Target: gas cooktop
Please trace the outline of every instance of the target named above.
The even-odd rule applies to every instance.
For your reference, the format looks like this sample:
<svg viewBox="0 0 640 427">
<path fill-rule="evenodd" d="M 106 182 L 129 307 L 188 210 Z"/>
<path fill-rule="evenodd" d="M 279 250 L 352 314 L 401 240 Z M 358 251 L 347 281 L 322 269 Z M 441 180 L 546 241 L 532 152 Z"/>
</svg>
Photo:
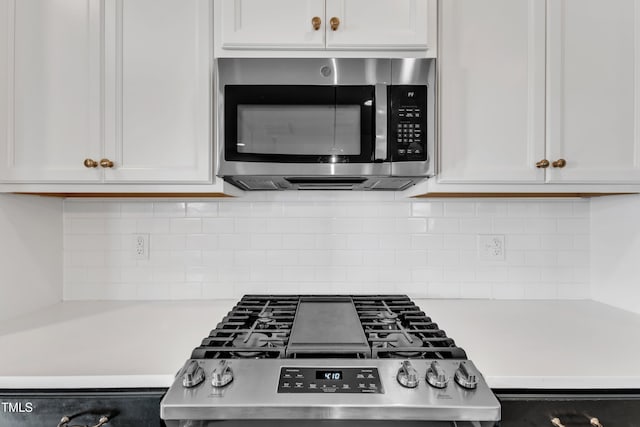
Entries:
<svg viewBox="0 0 640 427">
<path fill-rule="evenodd" d="M 191 357 L 180 371 L 161 404 L 161 416 L 169 426 L 207 426 L 212 422 L 223 422 L 227 425 L 296 425 L 303 419 L 306 426 L 367 425 L 383 420 L 424 427 L 448 425 L 484 427 L 493 426 L 500 418 L 500 405 L 478 370 L 459 346 L 405 295 L 247 295 L 242 298 L 192 353 Z"/>
<path fill-rule="evenodd" d="M 311 295 L 247 295 L 242 298 L 192 354 L 192 359 L 265 358 L 312 358 L 317 357 L 362 358 L 467 359 L 465 352 L 418 307 L 405 295 L 355 295 L 351 296 Z"/>
</svg>

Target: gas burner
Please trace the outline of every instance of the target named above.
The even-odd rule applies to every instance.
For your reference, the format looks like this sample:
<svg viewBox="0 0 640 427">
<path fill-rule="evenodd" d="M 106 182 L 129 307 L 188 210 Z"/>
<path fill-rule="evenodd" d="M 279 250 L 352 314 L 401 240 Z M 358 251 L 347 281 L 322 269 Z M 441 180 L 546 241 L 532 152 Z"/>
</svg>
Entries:
<svg viewBox="0 0 640 427">
<path fill-rule="evenodd" d="M 267 346 L 269 338 L 266 334 L 253 332 L 248 332 L 248 333 L 240 335 L 233 340 L 233 344 L 234 348 L 249 348 L 253 349 Z M 263 352 L 261 351 L 233 351 L 233 354 L 238 357 L 247 358 L 251 358 L 260 356 Z"/>
<path fill-rule="evenodd" d="M 396 324 L 398 318 L 398 314 L 388 311 L 383 311 L 376 314 L 376 317 L 379 322 L 383 324 L 392 325 Z"/>
<path fill-rule="evenodd" d="M 424 345 L 422 340 L 418 336 L 404 332 L 400 333 L 392 333 L 386 336 L 386 346 L 393 348 L 397 348 L 400 350 L 392 352 L 393 355 L 404 357 L 417 357 L 421 352 L 407 351 L 407 349 L 418 348 L 422 348 Z"/>
<path fill-rule="evenodd" d="M 273 326 L 275 326 L 276 322 L 276 318 L 275 320 L 274 315 L 272 312 L 261 312 L 258 318 L 257 319 L 257 323 L 258 323 L 257 327 L 262 329 L 267 328 Z"/>
</svg>

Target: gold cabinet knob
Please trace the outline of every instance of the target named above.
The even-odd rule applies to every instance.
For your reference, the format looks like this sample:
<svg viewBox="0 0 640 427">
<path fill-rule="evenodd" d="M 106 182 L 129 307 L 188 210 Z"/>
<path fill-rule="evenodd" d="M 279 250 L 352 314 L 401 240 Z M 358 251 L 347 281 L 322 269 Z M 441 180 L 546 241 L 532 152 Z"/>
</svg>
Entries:
<svg viewBox="0 0 640 427">
<path fill-rule="evenodd" d="M 317 31 L 320 29 L 322 22 L 321 18 L 317 16 L 314 16 L 311 21 L 313 29 L 316 31 Z"/>
<path fill-rule="evenodd" d="M 88 158 L 86 159 L 85 159 L 83 163 L 86 168 L 95 168 L 98 166 L 98 162 L 92 159 Z"/>
<path fill-rule="evenodd" d="M 100 162 L 100 166 L 103 168 L 113 168 L 114 166 L 114 162 L 108 159 L 101 159 Z"/>
<path fill-rule="evenodd" d="M 556 417 L 550 420 L 552 425 L 555 427 L 565 427 L 565 426 L 561 421 L 559 418 Z"/>
<path fill-rule="evenodd" d="M 340 22 L 339 18 L 335 17 L 332 17 L 330 20 L 330 26 L 332 31 L 336 31 L 338 28 L 340 24 Z"/>
<path fill-rule="evenodd" d="M 543 160 L 537 162 L 536 165 L 537 168 L 543 168 L 541 169 L 548 168 L 550 164 L 550 163 L 547 159 L 543 159 Z"/>
<path fill-rule="evenodd" d="M 598 418 L 594 417 L 593 416 L 590 420 L 590 424 L 595 427 L 605 427 L 601 423 Z"/>
<path fill-rule="evenodd" d="M 563 168 L 565 167 L 567 163 L 565 159 L 559 159 L 551 163 L 554 168 Z"/>
</svg>

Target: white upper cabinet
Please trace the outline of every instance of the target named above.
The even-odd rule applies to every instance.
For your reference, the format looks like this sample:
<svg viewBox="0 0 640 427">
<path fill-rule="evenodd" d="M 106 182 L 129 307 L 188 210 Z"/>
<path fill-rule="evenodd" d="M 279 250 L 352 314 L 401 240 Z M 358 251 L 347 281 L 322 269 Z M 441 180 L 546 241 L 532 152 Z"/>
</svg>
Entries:
<svg viewBox="0 0 640 427">
<path fill-rule="evenodd" d="M 326 24 L 327 32 L 326 47 L 332 49 L 380 49 L 384 50 L 409 49 L 419 50 L 428 48 L 428 34 L 427 30 L 428 4 L 426 0 L 326 0 Z"/>
<path fill-rule="evenodd" d="M 0 0 L 0 108 L 0 180 L 7 182 L 68 183 L 106 182 L 157 183 L 189 183 L 210 182 L 212 165 L 211 98 L 212 40 L 211 29 L 212 12 L 209 0 Z"/>
<path fill-rule="evenodd" d="M 221 34 L 222 44 L 223 49 L 323 49 L 325 45 L 325 0 L 216 0 L 216 23 Z"/>
<path fill-rule="evenodd" d="M 439 182 L 535 183 L 544 181 L 544 171 L 535 167 L 535 163 L 544 157 L 545 105 L 545 0 L 446 0 L 441 2 L 441 45 L 439 54 L 440 72 L 440 113 Z"/>
<path fill-rule="evenodd" d="M 212 47 L 210 31 L 211 12 L 209 0 L 113 0 L 105 3 L 106 34 L 105 39 L 106 54 L 105 91 L 105 157 L 114 162 L 114 167 L 105 170 L 105 181 L 159 182 L 209 181 L 211 174 L 212 154 L 211 120 L 211 55 Z"/>
<path fill-rule="evenodd" d="M 99 169 L 86 169 L 83 164 L 84 159 L 97 155 L 101 149 L 100 87 L 101 63 L 101 19 L 100 0 L 0 0 L 0 181 L 98 181 L 101 177 Z"/>
<path fill-rule="evenodd" d="M 565 168 L 548 168 L 548 180 L 552 182 L 594 182 L 611 183 L 640 182 L 640 3 L 636 0 L 553 0 L 548 3 L 548 112 L 547 157 L 549 161 L 566 160 Z"/>
<path fill-rule="evenodd" d="M 437 5 L 435 0 L 214 0 L 217 56 L 232 56 L 243 51 L 337 50 L 364 51 L 431 51 L 435 56 L 436 36 Z"/>
</svg>

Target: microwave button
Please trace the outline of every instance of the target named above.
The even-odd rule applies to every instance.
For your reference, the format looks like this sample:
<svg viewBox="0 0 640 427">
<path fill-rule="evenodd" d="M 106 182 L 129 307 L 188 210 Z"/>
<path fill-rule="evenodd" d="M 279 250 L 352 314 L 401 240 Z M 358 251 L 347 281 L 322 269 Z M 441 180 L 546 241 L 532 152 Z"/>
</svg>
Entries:
<svg viewBox="0 0 640 427">
<path fill-rule="evenodd" d="M 400 156 L 404 156 L 406 154 L 406 150 L 404 149 L 398 149 L 398 153 Z"/>
</svg>

